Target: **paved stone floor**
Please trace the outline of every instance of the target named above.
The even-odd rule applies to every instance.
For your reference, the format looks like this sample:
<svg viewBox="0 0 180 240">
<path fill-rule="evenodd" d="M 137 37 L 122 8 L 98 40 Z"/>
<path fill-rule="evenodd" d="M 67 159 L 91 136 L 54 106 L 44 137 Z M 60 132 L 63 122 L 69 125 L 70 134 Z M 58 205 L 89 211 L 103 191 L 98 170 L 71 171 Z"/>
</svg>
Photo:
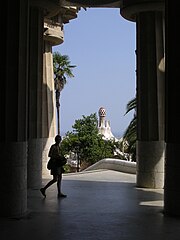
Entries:
<svg viewBox="0 0 180 240">
<path fill-rule="evenodd" d="M 82 173 L 68 174 L 63 176 L 62 188 L 64 193 L 68 195 L 67 198 L 57 199 L 56 183 L 47 190 L 47 197 L 43 198 L 39 190 L 32 190 L 28 192 L 28 212 L 27 216 L 21 219 L 0 219 L 0 240 L 75 240 L 167 240 L 180 240 L 180 219 L 165 217 L 162 212 L 163 210 L 163 190 L 156 190 L 136 188 L 136 176 L 132 174 L 128 174 L 115 171 L 103 170 Z M 43 180 L 43 185 L 48 181 L 50 176 Z"/>
</svg>

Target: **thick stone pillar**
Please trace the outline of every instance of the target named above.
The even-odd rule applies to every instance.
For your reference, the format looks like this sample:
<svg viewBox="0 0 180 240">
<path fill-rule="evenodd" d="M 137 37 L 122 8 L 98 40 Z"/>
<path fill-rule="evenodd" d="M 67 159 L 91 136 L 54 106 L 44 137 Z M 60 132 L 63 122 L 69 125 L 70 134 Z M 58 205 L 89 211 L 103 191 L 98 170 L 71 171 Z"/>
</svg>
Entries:
<svg viewBox="0 0 180 240">
<path fill-rule="evenodd" d="M 164 152 L 165 148 L 164 137 L 164 75 L 158 68 L 160 60 L 164 57 L 163 42 L 163 35 L 162 28 L 163 20 L 161 12 L 144 12 L 138 14 L 137 19 L 137 186 L 141 187 L 156 188 L 163 188 L 164 184 Z"/>
<path fill-rule="evenodd" d="M 158 188 L 163 188 L 164 184 L 164 153 L 165 149 L 164 134 L 164 104 L 165 92 L 164 87 L 165 83 L 164 78 L 164 73 L 160 67 L 161 63 L 164 58 L 164 44 L 163 23 L 164 1 L 144 1 L 146 0 L 134 1 L 124 0 L 121 4 L 121 15 L 125 18 L 131 21 L 136 21 L 137 33 L 137 80 L 137 187 Z"/>
<path fill-rule="evenodd" d="M 1 49 L 1 57 L 3 61 L 1 61 L 1 77 L 0 100 L 1 122 L 0 147 L 1 156 L 0 191 L 0 217 L 22 217 L 27 211 L 27 94 L 28 84 L 27 77 L 28 61 L 27 63 L 28 55 L 27 51 L 28 49 L 28 17 L 29 13 L 28 8 L 28 0 L 23 0 L 13 1 L 7 0 L 4 4 L 3 10 L 0 16 L 2 24 L 1 29 L 1 33 L 3 37 L 3 45 Z"/>
<path fill-rule="evenodd" d="M 58 9 L 57 7 L 57 14 L 53 18 L 44 18 L 44 42 L 43 65 L 43 83 L 42 106 L 42 118 L 43 122 L 42 129 L 43 142 L 42 163 L 42 174 L 44 178 L 48 173 L 49 175 L 49 170 L 47 170 L 48 152 L 52 143 L 54 143 L 54 139 L 57 132 L 57 123 L 55 97 L 54 81 L 53 60 L 52 46 L 63 44 L 64 40 L 64 33 L 63 28 L 65 23 L 69 23 L 70 20 L 77 17 L 78 8 L 74 7 L 62 6 Z"/>
<path fill-rule="evenodd" d="M 42 172 L 42 176 L 44 177 L 49 174 L 49 170 L 47 170 L 48 153 L 51 145 L 54 141 L 55 135 L 57 134 L 56 113 L 55 95 L 54 82 L 53 59 L 52 46 L 57 45 L 63 43 L 64 39 L 63 25 L 61 16 L 59 13 L 53 20 L 45 18 L 44 25 L 44 41 L 43 64 L 43 77 L 42 112 L 42 116 L 43 122 L 42 129 L 43 143 Z"/>
<path fill-rule="evenodd" d="M 54 80 L 53 63 L 52 50 L 52 46 L 50 42 L 46 41 L 44 43 L 43 65 L 43 84 L 42 107 L 43 121 L 42 130 L 42 134 L 44 141 L 43 140 L 42 171 L 42 176 L 45 176 L 50 173 L 47 169 L 48 152 L 52 143 L 54 143 L 54 138 L 56 134 L 57 130 L 56 129 L 56 114 L 55 109 L 56 111 L 55 100 Z"/>
<path fill-rule="evenodd" d="M 166 59 L 165 63 L 166 75 L 166 111 L 166 134 L 165 138 L 166 142 L 165 168 L 165 176 L 164 199 L 164 211 L 166 215 L 180 216 L 180 166 L 180 114 L 179 101 L 180 87 L 179 83 L 180 71 L 179 63 L 180 47 L 180 36 L 178 32 L 179 28 L 175 27 L 179 21 L 179 13 L 178 2 L 166 1 Z"/>
<path fill-rule="evenodd" d="M 28 93 L 29 97 L 28 114 L 28 124 L 29 122 L 28 131 L 28 169 L 27 173 L 28 181 L 28 188 L 41 188 L 42 172 L 42 128 L 43 124 L 42 115 L 42 103 L 43 73 L 43 39 L 44 21 L 44 17 L 42 9 L 35 7 L 31 6 L 30 10 L 29 25 L 30 23 L 29 34 L 30 41 L 29 52 L 29 89 Z"/>
</svg>

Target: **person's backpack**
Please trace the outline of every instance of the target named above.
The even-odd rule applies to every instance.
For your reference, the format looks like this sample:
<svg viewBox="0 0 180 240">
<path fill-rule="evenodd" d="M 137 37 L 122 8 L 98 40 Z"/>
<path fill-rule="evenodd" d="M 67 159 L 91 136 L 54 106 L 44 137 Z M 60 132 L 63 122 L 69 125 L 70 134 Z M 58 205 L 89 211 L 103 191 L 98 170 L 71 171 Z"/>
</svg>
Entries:
<svg viewBox="0 0 180 240">
<path fill-rule="evenodd" d="M 47 163 L 47 169 L 50 170 L 53 168 L 60 167 L 64 166 L 67 162 L 67 160 L 64 156 L 60 156 L 60 160 L 59 158 L 55 159 L 54 158 L 50 158 Z"/>
<path fill-rule="evenodd" d="M 56 160 L 56 165 L 57 167 L 61 167 L 65 165 L 67 163 L 67 159 L 63 156 L 61 156 L 57 159 Z"/>
<path fill-rule="evenodd" d="M 54 161 L 52 158 L 50 158 L 47 163 L 47 169 L 50 170 L 54 167 L 55 162 Z"/>
</svg>

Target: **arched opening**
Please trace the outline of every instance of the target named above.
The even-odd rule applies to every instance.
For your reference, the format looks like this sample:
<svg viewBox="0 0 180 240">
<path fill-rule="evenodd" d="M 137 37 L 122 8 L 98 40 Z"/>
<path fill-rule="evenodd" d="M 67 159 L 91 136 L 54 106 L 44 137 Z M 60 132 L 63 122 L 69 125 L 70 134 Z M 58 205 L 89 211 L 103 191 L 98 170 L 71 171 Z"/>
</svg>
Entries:
<svg viewBox="0 0 180 240">
<path fill-rule="evenodd" d="M 69 80 L 67 86 L 63 89 L 60 100 L 61 104 L 60 110 L 61 114 L 61 128 L 62 134 L 70 130 L 75 120 L 81 118 L 82 115 L 88 115 L 92 113 L 97 112 L 100 106 L 104 106 L 107 111 L 107 117 L 110 121 L 113 134 L 117 137 L 121 137 L 132 118 L 132 114 L 124 115 L 126 110 L 126 105 L 131 99 L 135 97 L 136 87 L 136 68 L 135 64 L 136 59 L 135 52 L 136 47 L 135 28 L 135 23 L 127 21 L 121 17 L 118 8 L 87 8 L 86 12 L 83 8 L 78 14 L 78 17 L 64 27 L 65 40 L 63 44 L 53 47 L 53 51 L 57 51 L 62 54 L 66 54 L 70 57 L 72 64 L 78 66 L 73 70 L 75 78 Z"/>
</svg>

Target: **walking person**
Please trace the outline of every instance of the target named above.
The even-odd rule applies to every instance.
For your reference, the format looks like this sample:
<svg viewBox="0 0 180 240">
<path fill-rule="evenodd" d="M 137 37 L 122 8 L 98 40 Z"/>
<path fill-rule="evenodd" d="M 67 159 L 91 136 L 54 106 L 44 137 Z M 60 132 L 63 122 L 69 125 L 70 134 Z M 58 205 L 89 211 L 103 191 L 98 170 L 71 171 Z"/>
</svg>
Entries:
<svg viewBox="0 0 180 240">
<path fill-rule="evenodd" d="M 46 189 L 52 185 L 53 184 L 57 182 L 57 184 L 58 198 L 63 197 L 67 197 L 67 195 L 66 195 L 61 192 L 61 188 L 62 174 L 64 172 L 63 165 L 67 162 L 65 157 L 63 156 L 61 151 L 60 144 L 62 139 L 60 135 L 56 135 L 55 139 L 55 143 L 52 145 L 51 146 L 48 155 L 50 158 L 51 163 L 52 161 L 52 165 L 50 171 L 52 172 L 50 172 L 53 177 L 53 179 L 47 183 L 44 187 L 40 189 L 40 191 L 45 198 L 46 196 Z"/>
</svg>

